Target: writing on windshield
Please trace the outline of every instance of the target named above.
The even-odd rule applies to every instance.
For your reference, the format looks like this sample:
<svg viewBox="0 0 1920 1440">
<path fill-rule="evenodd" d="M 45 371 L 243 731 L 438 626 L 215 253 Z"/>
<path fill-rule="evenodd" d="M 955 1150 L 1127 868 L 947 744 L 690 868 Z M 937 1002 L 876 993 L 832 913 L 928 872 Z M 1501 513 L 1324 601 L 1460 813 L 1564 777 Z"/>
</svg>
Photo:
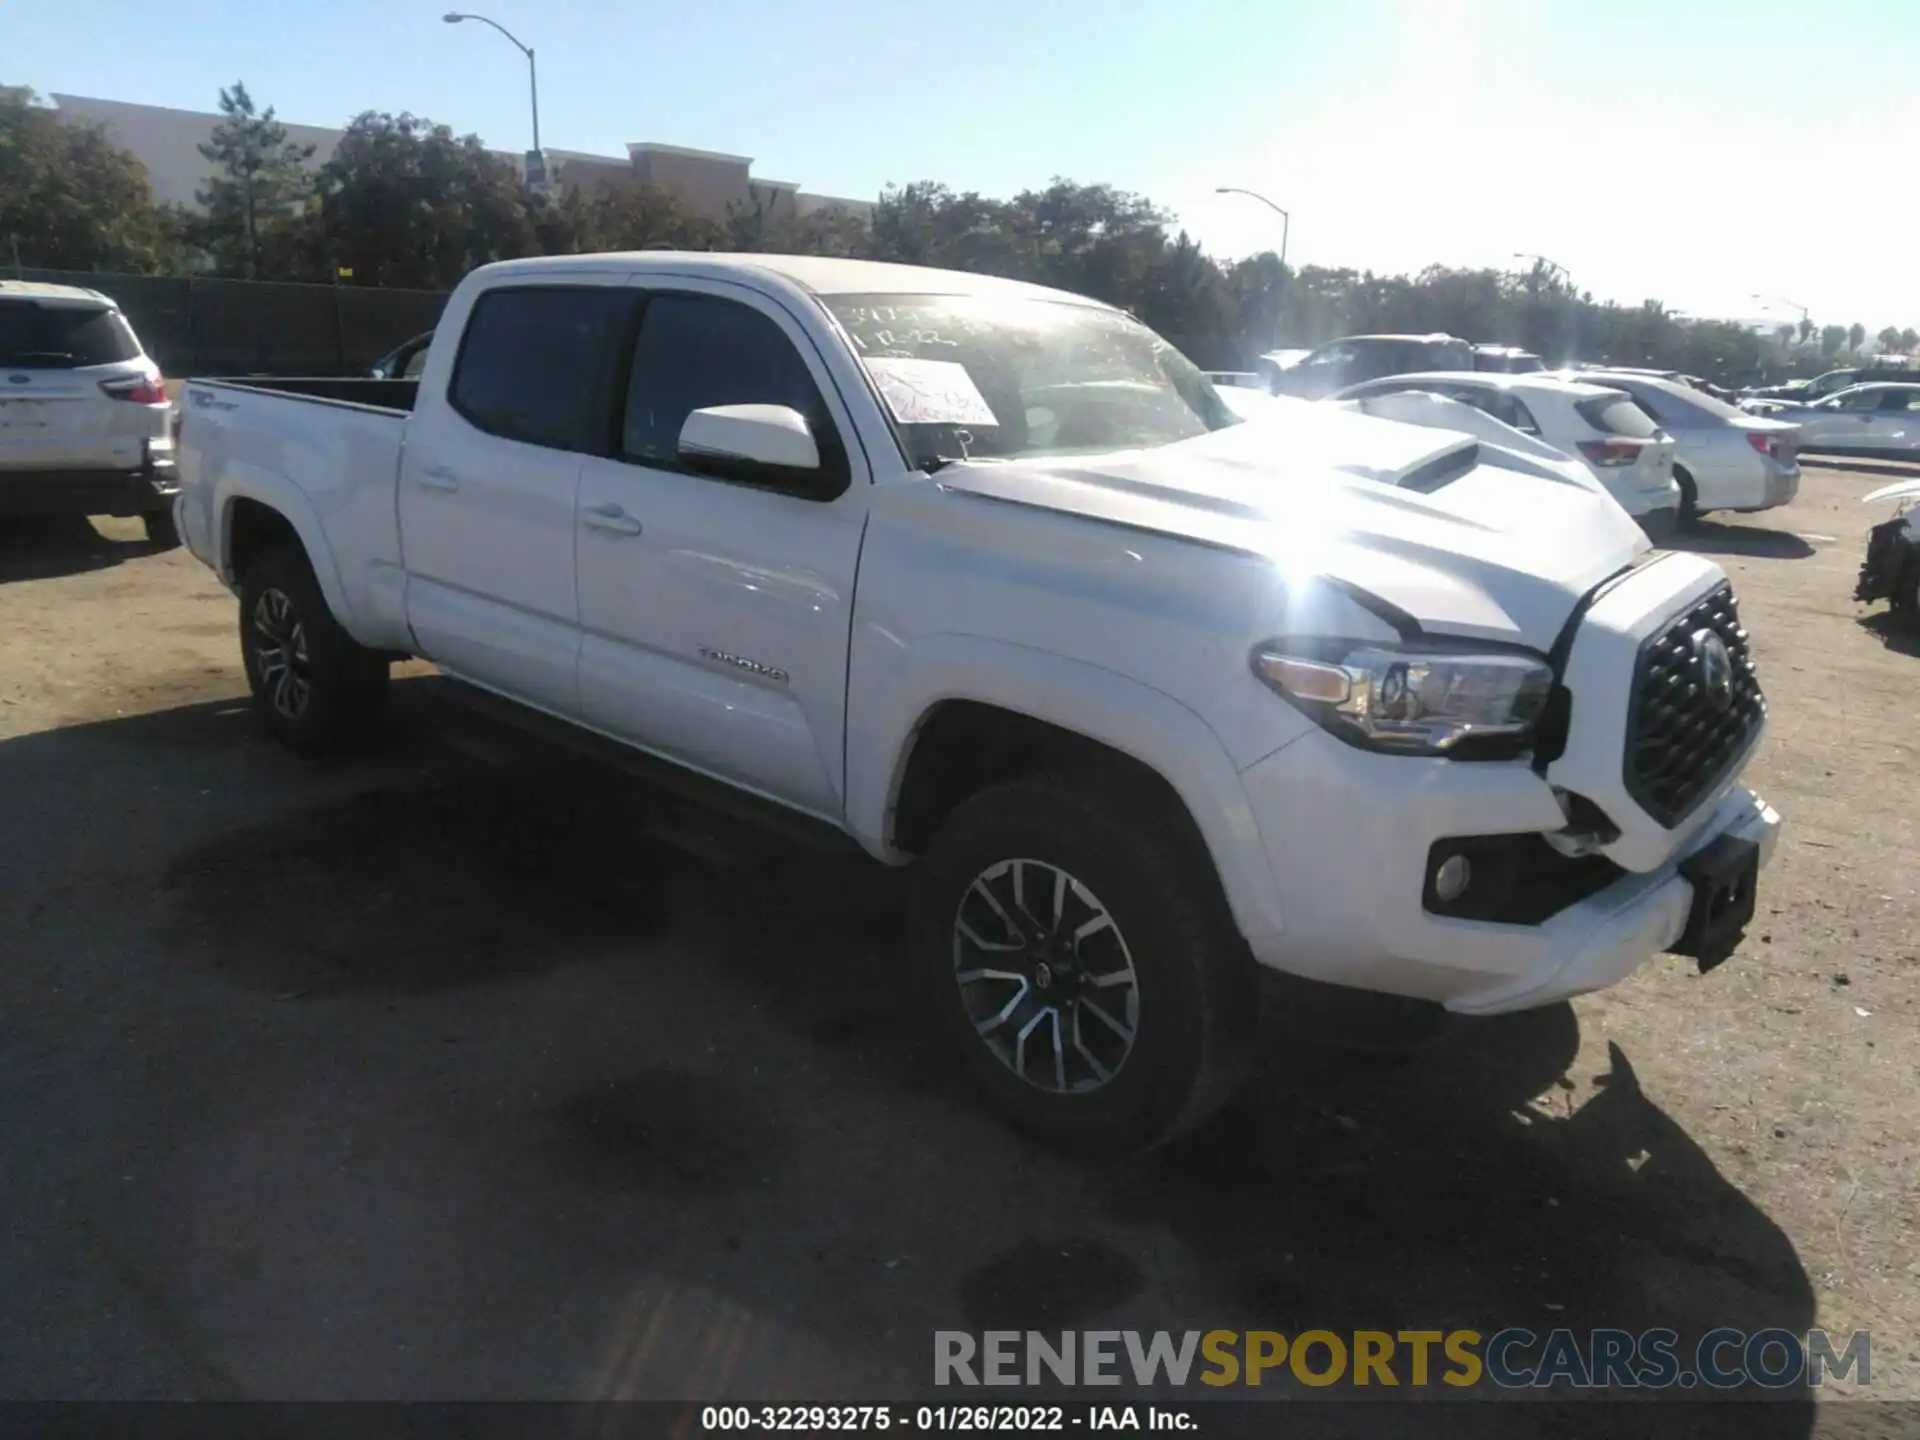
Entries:
<svg viewBox="0 0 1920 1440">
<path fill-rule="evenodd" d="M 830 296 L 826 302 L 870 371 L 917 465 L 953 459 L 1005 459 L 1163 446 L 1238 422 L 1208 381 L 1177 349 L 1132 318 L 1098 306 L 1061 301 L 950 296 Z"/>
</svg>

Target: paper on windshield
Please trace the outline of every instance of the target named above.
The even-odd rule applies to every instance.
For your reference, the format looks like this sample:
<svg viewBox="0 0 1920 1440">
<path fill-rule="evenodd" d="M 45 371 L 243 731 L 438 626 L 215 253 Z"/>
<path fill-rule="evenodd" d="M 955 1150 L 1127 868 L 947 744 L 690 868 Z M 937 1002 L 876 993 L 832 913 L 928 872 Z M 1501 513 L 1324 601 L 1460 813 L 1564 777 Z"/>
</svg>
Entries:
<svg viewBox="0 0 1920 1440">
<path fill-rule="evenodd" d="M 998 425 L 998 420 L 964 365 L 958 362 L 900 357 L 873 356 L 864 361 L 894 417 L 900 424 Z"/>
</svg>

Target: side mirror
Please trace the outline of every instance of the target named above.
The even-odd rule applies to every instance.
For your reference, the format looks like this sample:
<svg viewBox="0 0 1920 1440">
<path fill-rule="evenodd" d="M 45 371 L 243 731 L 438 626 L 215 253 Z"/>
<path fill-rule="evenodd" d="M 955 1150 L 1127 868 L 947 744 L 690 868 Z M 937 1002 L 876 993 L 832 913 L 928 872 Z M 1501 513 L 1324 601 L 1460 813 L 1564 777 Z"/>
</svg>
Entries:
<svg viewBox="0 0 1920 1440">
<path fill-rule="evenodd" d="M 385 367 L 376 365 L 369 372 L 370 378 L 377 379 L 383 379 L 388 378 Z"/>
<path fill-rule="evenodd" d="M 819 448 L 805 417 L 790 407 L 767 404 L 745 404 L 708 407 L 690 412 L 678 437 L 678 456 L 689 468 L 724 478 L 810 490 L 823 476 Z"/>
</svg>

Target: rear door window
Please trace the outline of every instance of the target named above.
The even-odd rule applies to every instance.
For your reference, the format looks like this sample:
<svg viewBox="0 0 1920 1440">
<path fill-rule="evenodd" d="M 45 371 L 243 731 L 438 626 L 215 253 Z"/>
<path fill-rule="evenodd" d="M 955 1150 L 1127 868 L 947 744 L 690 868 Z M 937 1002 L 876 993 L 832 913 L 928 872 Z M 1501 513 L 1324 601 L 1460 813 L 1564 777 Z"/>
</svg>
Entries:
<svg viewBox="0 0 1920 1440">
<path fill-rule="evenodd" d="M 1590 424 L 1604 433 L 1632 439 L 1652 439 L 1658 437 L 1659 427 L 1652 417 L 1627 394 L 1617 394 L 1593 397 L 1578 402 L 1574 408 Z"/>
<path fill-rule="evenodd" d="M 605 453 L 614 339 L 624 331 L 635 300 L 628 290 L 606 287 L 548 287 L 490 290 L 477 300 L 464 333 L 449 392 L 451 406 L 479 429 L 501 437 L 543 447 Z"/>
<path fill-rule="evenodd" d="M 98 304 L 0 298 L 0 364 L 22 368 L 77 368 L 122 363 L 140 358 L 142 351 L 129 326 L 117 310 Z"/>
</svg>

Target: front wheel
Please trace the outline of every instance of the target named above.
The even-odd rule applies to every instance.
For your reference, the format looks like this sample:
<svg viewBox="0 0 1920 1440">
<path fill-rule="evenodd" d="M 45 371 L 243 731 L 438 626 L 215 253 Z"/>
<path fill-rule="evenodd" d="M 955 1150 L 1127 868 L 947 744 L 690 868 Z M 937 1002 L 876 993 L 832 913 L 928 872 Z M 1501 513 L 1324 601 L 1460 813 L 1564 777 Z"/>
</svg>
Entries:
<svg viewBox="0 0 1920 1440">
<path fill-rule="evenodd" d="M 357 644 L 335 621 L 303 552 L 282 546 L 260 556 L 247 570 L 242 587 L 240 614 L 241 645 L 256 714 L 269 733 L 302 753 L 323 754 L 367 747 L 377 735 L 384 712 L 388 678 L 388 662 Z"/>
<path fill-rule="evenodd" d="M 1890 597 L 1890 607 L 1909 626 L 1920 626 L 1920 549 L 1908 552 L 1901 574 L 1894 584 Z"/>
<path fill-rule="evenodd" d="M 1256 1010 L 1251 957 L 1232 923 L 1203 845 L 1166 806 L 1127 799 L 1125 782 L 1096 784 L 1044 774 L 998 784 L 963 802 L 943 824 L 917 870 L 911 926 L 913 954 L 943 1030 L 993 1108 L 1020 1128 L 1076 1149 L 1116 1152 L 1152 1148 L 1197 1123 L 1228 1098 L 1246 1071 Z"/>
</svg>

